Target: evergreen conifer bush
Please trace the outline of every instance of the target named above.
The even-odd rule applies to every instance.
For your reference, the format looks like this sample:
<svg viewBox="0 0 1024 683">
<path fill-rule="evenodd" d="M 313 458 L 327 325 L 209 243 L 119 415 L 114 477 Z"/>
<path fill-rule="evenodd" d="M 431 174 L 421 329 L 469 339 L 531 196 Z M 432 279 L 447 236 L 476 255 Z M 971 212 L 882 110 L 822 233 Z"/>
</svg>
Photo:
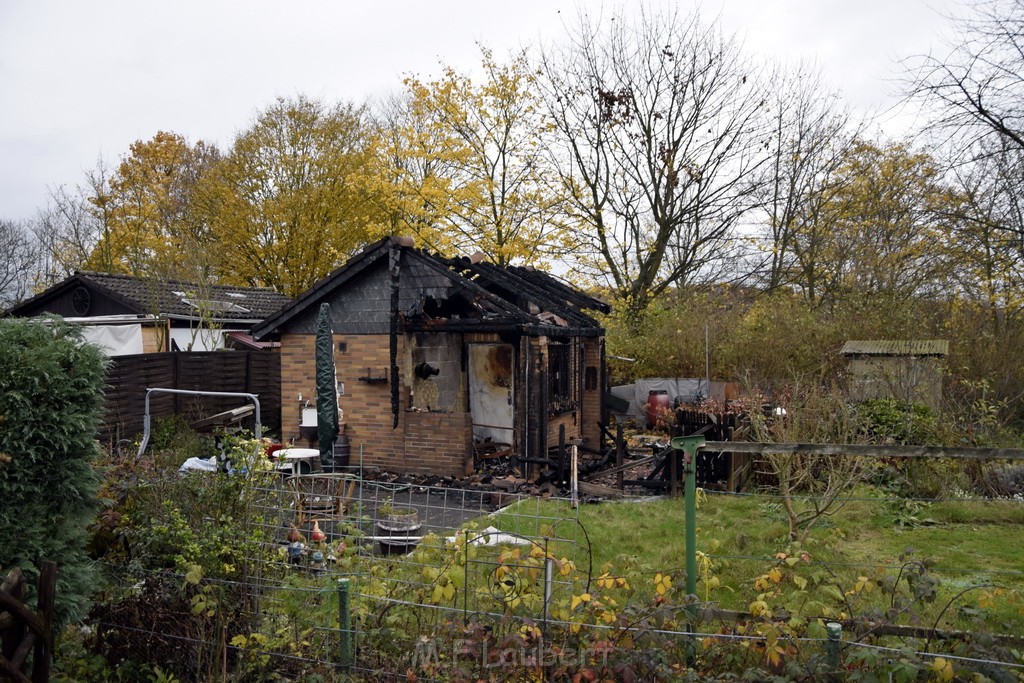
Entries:
<svg viewBox="0 0 1024 683">
<path fill-rule="evenodd" d="M 20 565 L 34 586 L 39 559 L 53 560 L 58 566 L 55 618 L 61 624 L 84 615 L 94 577 L 85 550 L 88 528 L 97 507 L 97 478 L 93 465 L 98 451 L 94 439 L 101 416 L 106 359 L 98 348 L 84 343 L 78 330 L 55 318 L 49 324 L 9 319 L 0 321 L 0 573 Z"/>
</svg>

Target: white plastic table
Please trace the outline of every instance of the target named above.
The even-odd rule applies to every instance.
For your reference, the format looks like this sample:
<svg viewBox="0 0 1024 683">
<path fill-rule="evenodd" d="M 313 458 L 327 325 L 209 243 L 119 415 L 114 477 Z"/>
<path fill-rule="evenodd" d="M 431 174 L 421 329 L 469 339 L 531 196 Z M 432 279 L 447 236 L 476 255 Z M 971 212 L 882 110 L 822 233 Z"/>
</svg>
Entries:
<svg viewBox="0 0 1024 683">
<path fill-rule="evenodd" d="M 315 465 L 319 458 L 320 454 L 319 449 L 301 448 L 288 448 L 280 450 L 277 454 L 279 461 L 277 465 L 277 470 L 288 472 L 293 476 L 302 474 L 302 463 L 306 463 L 308 467 L 308 471 L 311 472 L 317 469 Z"/>
</svg>

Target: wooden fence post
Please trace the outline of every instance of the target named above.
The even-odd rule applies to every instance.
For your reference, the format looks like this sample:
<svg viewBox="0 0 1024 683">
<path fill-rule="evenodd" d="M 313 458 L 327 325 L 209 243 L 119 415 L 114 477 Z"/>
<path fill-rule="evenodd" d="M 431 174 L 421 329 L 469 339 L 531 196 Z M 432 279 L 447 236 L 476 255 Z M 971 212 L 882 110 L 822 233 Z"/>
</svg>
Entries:
<svg viewBox="0 0 1024 683">
<path fill-rule="evenodd" d="M 0 650 L 5 664 L 14 660 L 19 646 L 25 636 L 26 625 L 12 609 L 5 610 L 0 605 L 0 637 L 2 637 L 2 646 Z M 21 567 L 14 567 L 7 575 L 0 586 L 0 592 L 4 593 L 12 600 L 20 603 L 24 600 L 25 580 Z"/>
<path fill-rule="evenodd" d="M 623 463 L 624 449 L 624 440 L 623 425 L 619 423 L 616 428 L 616 436 L 615 440 L 616 454 L 616 467 L 620 469 L 617 474 L 617 485 L 620 491 L 624 491 L 624 474 L 621 468 Z"/>
<path fill-rule="evenodd" d="M 45 683 L 50 680 L 50 673 L 53 645 L 53 612 L 57 571 L 57 564 L 51 561 L 45 560 L 41 562 L 41 568 L 38 592 L 37 610 L 41 618 L 44 631 L 37 640 L 34 651 L 34 658 L 32 679 L 33 683 Z"/>
<path fill-rule="evenodd" d="M 19 683 L 46 683 L 50 678 L 50 673 L 53 643 L 53 611 L 57 568 L 55 562 L 42 561 L 38 588 L 37 613 L 32 612 L 24 603 L 26 580 L 21 569 L 16 567 L 10 571 L 0 586 L 0 677 Z M 31 679 L 22 672 L 30 651 L 34 653 Z"/>
</svg>

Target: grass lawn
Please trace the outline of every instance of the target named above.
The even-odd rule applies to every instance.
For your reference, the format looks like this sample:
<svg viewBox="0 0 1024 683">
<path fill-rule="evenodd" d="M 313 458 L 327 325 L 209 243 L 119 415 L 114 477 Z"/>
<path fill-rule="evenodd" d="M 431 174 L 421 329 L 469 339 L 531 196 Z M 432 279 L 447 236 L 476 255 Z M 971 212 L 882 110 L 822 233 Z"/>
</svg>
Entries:
<svg viewBox="0 0 1024 683">
<path fill-rule="evenodd" d="M 895 576 L 900 566 L 899 555 L 910 548 L 914 559 L 924 562 L 941 581 L 938 598 L 928 611 L 937 613 L 956 593 L 971 586 L 992 584 L 1024 590 L 1024 505 L 1015 501 L 979 502 L 970 501 L 927 504 L 884 501 L 875 490 L 864 487 L 837 514 L 818 525 L 803 547 L 815 562 L 827 564 L 845 588 L 853 585 L 859 576 L 870 575 L 880 566 Z M 713 557 L 714 570 L 724 587 L 712 592 L 711 599 L 728 609 L 745 609 L 751 599 L 753 581 L 776 565 L 775 555 L 789 548 L 787 520 L 779 502 L 772 497 L 711 495 L 699 502 L 697 549 Z M 644 572 L 670 572 L 682 585 L 684 560 L 684 500 L 660 498 L 585 505 L 579 509 L 579 520 L 589 535 L 595 575 L 602 573 L 604 564 L 640 566 Z M 1024 622 L 1014 605 L 989 608 L 999 628 L 1024 633 Z M 544 515 L 574 517 L 566 502 L 545 500 Z M 946 628 L 971 628 L 955 609 L 949 609 L 942 621 Z M 523 518 L 510 514 L 500 516 L 495 526 L 514 533 Z M 975 607 L 981 591 L 970 591 L 953 605 Z"/>
<path fill-rule="evenodd" d="M 899 555 L 912 546 L 914 559 L 926 562 L 941 581 L 934 602 L 913 607 L 914 620 L 906 612 L 884 621 L 905 626 L 1024 635 L 1021 600 L 1010 595 L 978 603 L 985 592 L 970 587 L 995 583 L 1024 591 L 1024 507 L 1018 502 L 953 502 L 925 505 L 888 502 L 866 486 L 836 515 L 820 525 L 801 548 L 812 560 L 789 566 L 775 558 L 778 552 L 791 551 L 785 514 L 775 497 L 707 495 L 698 508 L 698 549 L 712 557 L 711 575 L 721 583 L 712 589 L 698 576 L 697 595 L 721 608 L 746 611 L 765 594 L 781 588 L 782 595 L 763 598 L 777 617 L 782 609 L 810 618 L 791 628 L 814 639 L 822 621 L 848 616 L 863 620 L 890 607 L 891 596 L 876 588 L 846 596 L 862 576 L 895 578 L 900 569 Z M 533 538 L 578 539 L 577 543 L 552 540 L 551 553 L 574 558 L 579 573 L 555 582 L 552 606 L 564 605 L 565 613 L 553 619 L 587 619 L 581 600 L 584 591 L 618 611 L 635 607 L 634 615 L 653 613 L 659 601 L 656 575 L 671 575 L 674 588 L 665 598 L 681 615 L 684 587 L 684 500 L 662 498 L 583 505 L 576 514 L 566 501 L 525 498 L 496 514 L 482 516 L 472 522 L 478 530 L 489 526 Z M 354 611 L 360 618 L 360 638 L 381 662 L 410 654 L 421 636 L 445 637 L 456 632 L 466 609 L 471 618 L 502 612 L 536 620 L 541 616 L 543 574 L 538 563 L 513 582 L 511 596 L 533 596 L 534 603 L 502 603 L 501 580 L 514 574 L 495 575 L 501 553 L 523 552 L 508 565 L 522 567 L 535 547 L 479 547 L 469 563 L 460 563 L 461 551 L 444 542 L 442 534 L 408 555 L 366 557 L 356 572 Z M 332 661 L 337 614 L 336 575 L 294 571 L 264 596 L 263 630 L 277 651 L 298 640 L 306 657 Z M 706 633 L 759 627 L 711 617 L 694 627 Z M 920 644 L 924 641 L 877 634 L 866 642 L 897 647 Z M 520 628 L 519 623 L 483 618 L 496 637 Z M 606 572 L 626 578 L 629 585 L 609 587 L 595 580 Z M 584 584 L 589 566 L 583 528 L 594 560 L 589 584 Z M 779 567 L 783 579 L 767 584 L 764 577 Z M 595 611 L 587 623 L 603 627 Z M 672 623 L 666 628 L 685 629 L 686 624 Z M 810 578 L 805 591 L 798 583 Z"/>
</svg>

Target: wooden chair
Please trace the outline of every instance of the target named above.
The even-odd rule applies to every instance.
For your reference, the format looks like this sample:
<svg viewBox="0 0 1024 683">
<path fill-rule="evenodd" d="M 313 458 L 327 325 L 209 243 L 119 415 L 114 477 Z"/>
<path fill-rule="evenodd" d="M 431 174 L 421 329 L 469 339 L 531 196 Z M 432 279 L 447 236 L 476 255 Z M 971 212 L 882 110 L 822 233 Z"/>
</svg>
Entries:
<svg viewBox="0 0 1024 683">
<path fill-rule="evenodd" d="M 285 479 L 285 486 L 292 493 L 297 515 L 297 524 L 301 525 L 311 518 L 311 514 L 322 516 L 341 516 L 349 511 L 349 506 L 358 478 L 353 474 L 320 472 L 316 473 L 294 475 Z"/>
</svg>

